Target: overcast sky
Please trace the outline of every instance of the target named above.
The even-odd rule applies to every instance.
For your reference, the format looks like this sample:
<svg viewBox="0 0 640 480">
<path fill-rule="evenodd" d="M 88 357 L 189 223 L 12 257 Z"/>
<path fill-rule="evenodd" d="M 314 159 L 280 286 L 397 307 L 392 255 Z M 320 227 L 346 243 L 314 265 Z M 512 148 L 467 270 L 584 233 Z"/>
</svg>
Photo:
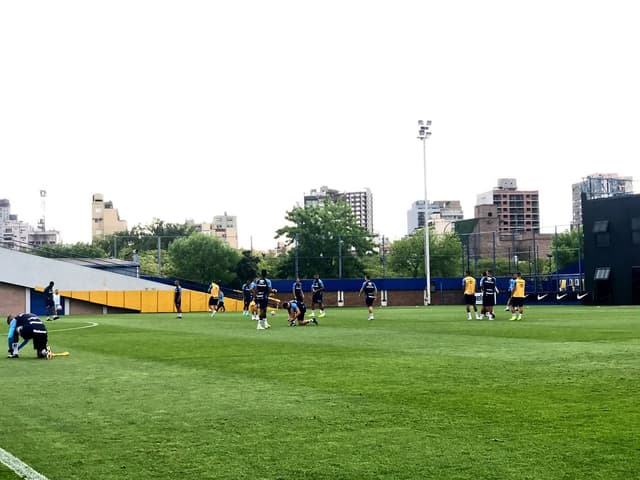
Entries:
<svg viewBox="0 0 640 480">
<path fill-rule="evenodd" d="M 477 194 L 491 190 L 501 177 L 514 177 L 522 190 L 539 190 L 543 231 L 564 230 L 571 220 L 571 184 L 594 172 L 615 173 L 640 179 L 640 130 L 639 7 L 635 1 L 364 1 L 91 1 L 1 1 L 0 6 L 0 156 L 2 167 L 1 197 L 11 200 L 12 213 L 35 225 L 42 212 L 40 190 L 46 190 L 46 227 L 59 230 L 65 243 L 90 242 L 92 193 L 103 193 L 131 227 L 158 218 L 168 222 L 209 222 L 223 212 L 237 216 L 240 247 L 272 248 L 275 230 L 285 225 L 284 213 L 302 201 L 305 193 L 322 186 L 354 192 L 369 187 L 374 197 L 374 229 L 393 240 L 406 234 L 408 208 L 424 196 L 422 143 L 416 138 L 419 119 L 432 120 L 432 137 L 427 142 L 429 200 L 461 200 L 466 218 L 472 217 Z"/>
</svg>

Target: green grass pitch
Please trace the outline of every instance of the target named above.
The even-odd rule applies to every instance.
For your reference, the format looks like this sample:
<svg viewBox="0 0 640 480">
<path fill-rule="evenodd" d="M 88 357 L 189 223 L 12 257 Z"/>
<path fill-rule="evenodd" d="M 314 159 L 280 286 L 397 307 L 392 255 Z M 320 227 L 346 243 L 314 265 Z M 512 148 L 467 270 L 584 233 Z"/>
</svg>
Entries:
<svg viewBox="0 0 640 480">
<path fill-rule="evenodd" d="M 169 314 L 66 317 L 48 324 L 53 352 L 69 351 L 71 356 L 37 361 L 29 343 L 18 360 L 2 359 L 2 424 L 0 446 L 49 479 L 423 479 L 637 479 L 640 471 L 640 307 L 527 307 L 524 322 L 511 322 L 500 307 L 495 321 L 467 321 L 463 306 L 416 308 L 376 308 L 376 319 L 368 322 L 365 308 L 331 308 L 318 327 L 288 327 L 284 312 L 268 318 L 273 328 L 257 332 L 255 322 L 237 313 L 185 314 L 181 321 Z M 19 477 L 0 463 L 0 479 Z"/>
</svg>

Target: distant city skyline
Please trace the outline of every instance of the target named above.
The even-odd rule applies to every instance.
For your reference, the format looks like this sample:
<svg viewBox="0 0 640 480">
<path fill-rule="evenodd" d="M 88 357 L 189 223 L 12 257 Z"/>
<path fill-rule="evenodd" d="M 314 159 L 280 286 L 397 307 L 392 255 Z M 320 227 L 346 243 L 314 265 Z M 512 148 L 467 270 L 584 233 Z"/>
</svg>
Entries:
<svg viewBox="0 0 640 480">
<path fill-rule="evenodd" d="M 309 190 L 325 184 L 342 191 L 358 191 L 367 186 L 374 196 L 374 231 L 393 240 L 406 235 L 406 212 L 415 201 L 424 199 L 423 142 L 418 139 L 418 120 L 431 120 L 431 137 L 425 144 L 428 200 L 459 199 L 466 218 L 472 217 L 477 193 L 493 189 L 497 178 L 517 178 L 520 190 L 539 190 L 541 232 L 568 229 L 572 221 L 572 185 L 593 172 L 610 171 L 640 179 L 640 115 L 640 71 L 633 62 L 640 39 L 635 5 L 630 2 L 538 2 L 534 5 L 498 0 L 455 2 L 405 1 L 392 4 L 329 1 L 319 5 L 302 2 L 192 2 L 182 5 L 141 0 L 106 5 L 96 2 L 0 2 L 0 36 L 5 74 L 1 76 L 0 147 L 5 182 L 0 197 L 9 199 L 19 218 L 35 225 L 42 216 L 40 190 L 46 190 L 46 225 L 60 231 L 64 243 L 90 242 L 91 226 L 86 223 L 92 193 L 100 192 L 113 201 L 130 227 L 160 218 L 171 223 L 209 219 L 213 213 L 231 212 L 238 217 L 238 243 L 241 248 L 271 249 L 276 230 L 286 225 L 285 216 Z"/>
<path fill-rule="evenodd" d="M 108 195 L 109 200 L 103 203 L 108 203 L 110 207 L 117 211 L 121 221 L 126 224 L 128 229 L 139 224 L 146 225 L 151 224 L 154 218 L 173 223 L 193 223 L 200 226 L 204 225 L 208 225 L 208 231 L 214 228 L 214 223 L 223 221 L 226 214 L 222 215 L 218 212 L 205 218 L 194 218 L 185 211 L 185 219 L 176 221 L 167 219 L 160 216 L 150 218 L 144 222 L 130 223 L 126 217 L 126 208 L 121 208 L 117 201 L 112 200 Z M 457 216 L 458 210 L 458 206 L 462 206 L 456 199 L 447 201 L 430 199 L 429 202 L 432 207 L 432 223 L 434 227 L 440 230 L 446 229 L 447 224 L 453 223 L 454 216 Z M 404 214 L 405 222 L 404 231 L 398 235 L 393 236 L 377 230 L 373 233 L 379 233 L 392 241 L 397 240 L 410 233 L 411 224 L 411 215 L 416 214 L 416 224 L 413 228 L 418 228 L 422 226 L 419 220 L 420 211 L 424 212 L 424 200 L 416 200 L 411 205 L 409 209 L 397 214 Z M 235 218 L 236 222 L 231 234 L 233 236 L 230 243 L 234 248 L 245 249 L 253 248 L 264 251 L 276 249 L 278 247 L 276 238 L 272 243 L 265 246 L 260 246 L 253 244 L 253 237 L 250 233 L 248 236 L 249 240 L 248 244 L 243 244 L 238 240 L 242 231 L 243 220 L 236 215 L 228 215 Z M 59 232 L 61 240 L 65 243 L 74 243 L 79 242 L 90 243 L 92 235 L 90 232 L 87 240 L 83 240 L 69 241 L 65 240 L 65 233 L 47 219 L 46 224 L 47 229 Z M 583 178 L 595 177 L 604 175 L 608 178 L 611 176 L 624 180 L 625 185 L 632 185 L 632 177 L 628 176 L 620 176 L 616 173 L 612 174 L 601 174 L 591 173 Z M 569 221 L 564 224 L 554 225 L 547 225 L 547 228 L 540 228 L 545 233 L 550 233 L 554 231 L 557 226 L 559 232 L 571 229 L 571 222 Z M 478 203 L 485 201 L 486 192 L 478 192 L 474 194 L 476 200 L 471 208 L 472 215 L 464 214 L 465 219 L 474 218 L 473 210 Z M 304 199 L 313 197 L 318 194 L 318 190 L 314 188 L 308 190 L 309 193 L 301 192 L 301 196 L 304 204 Z M 441 215 L 441 210 L 446 203 L 450 203 L 453 208 L 451 212 L 445 214 L 444 219 Z M 14 210 L 11 199 L 5 199 L 11 206 L 11 212 L 12 216 L 20 218 L 20 213 Z M 40 192 L 41 206 L 41 212 L 45 212 L 47 206 L 43 202 L 47 195 L 43 196 Z M 35 223 L 28 222 L 34 229 L 38 229 L 38 225 L 42 218 L 38 217 Z M 500 179 L 496 178 L 492 189 L 498 188 Z M 283 224 L 273 227 L 273 232 L 285 224 L 283 211 Z M 340 191 L 327 187 L 322 187 L 334 192 L 345 193 L 346 191 Z M 92 225 L 88 214 L 86 222 L 89 229 Z M 100 197 L 99 201 L 104 201 L 105 194 L 98 194 Z M 365 188 L 361 191 L 368 192 L 375 199 L 374 194 Z M 576 184 L 572 184 L 569 188 L 574 192 Z M 501 179 L 503 180 L 513 180 L 515 185 L 518 179 Z M 293 208 L 302 202 L 297 201 L 291 208 Z M 92 198 L 95 203 L 95 194 L 93 194 Z M 575 207 L 575 202 L 571 202 L 574 209 Z M 0 210 L 6 213 L 6 208 Z M 489 193 L 493 194 L 493 189 Z M 375 215 L 375 207 L 373 210 Z"/>
</svg>

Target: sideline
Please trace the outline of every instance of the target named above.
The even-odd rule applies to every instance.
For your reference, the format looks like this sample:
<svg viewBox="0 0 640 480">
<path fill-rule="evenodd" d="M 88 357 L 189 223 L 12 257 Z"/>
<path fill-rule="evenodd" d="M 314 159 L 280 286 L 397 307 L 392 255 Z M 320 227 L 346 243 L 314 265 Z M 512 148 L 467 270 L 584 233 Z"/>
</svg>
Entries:
<svg viewBox="0 0 640 480">
<path fill-rule="evenodd" d="M 0 462 L 6 466 L 20 477 L 27 480 L 48 480 L 48 478 L 33 469 L 22 461 L 0 447 Z"/>
</svg>

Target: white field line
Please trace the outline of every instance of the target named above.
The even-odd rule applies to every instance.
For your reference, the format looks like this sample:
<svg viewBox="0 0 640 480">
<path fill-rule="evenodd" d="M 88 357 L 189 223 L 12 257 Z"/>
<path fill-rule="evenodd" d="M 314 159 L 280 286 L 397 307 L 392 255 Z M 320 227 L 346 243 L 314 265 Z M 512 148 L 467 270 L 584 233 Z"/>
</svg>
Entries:
<svg viewBox="0 0 640 480">
<path fill-rule="evenodd" d="M 73 327 L 61 329 L 52 330 L 52 331 L 48 333 L 55 333 L 74 330 L 90 328 L 95 327 L 99 325 L 97 322 L 89 322 L 88 325 L 77 327 Z"/>
<path fill-rule="evenodd" d="M 0 447 L 0 462 L 16 473 L 19 477 L 28 480 L 49 480 L 45 476 L 34 470 L 29 466 Z"/>
<path fill-rule="evenodd" d="M 89 322 L 88 325 L 77 327 L 73 327 L 61 329 L 57 329 L 53 332 L 57 333 L 60 332 L 76 330 L 81 329 L 91 328 L 95 327 L 99 325 L 97 322 Z M 7 333 L 2 336 L 7 336 Z"/>
</svg>

